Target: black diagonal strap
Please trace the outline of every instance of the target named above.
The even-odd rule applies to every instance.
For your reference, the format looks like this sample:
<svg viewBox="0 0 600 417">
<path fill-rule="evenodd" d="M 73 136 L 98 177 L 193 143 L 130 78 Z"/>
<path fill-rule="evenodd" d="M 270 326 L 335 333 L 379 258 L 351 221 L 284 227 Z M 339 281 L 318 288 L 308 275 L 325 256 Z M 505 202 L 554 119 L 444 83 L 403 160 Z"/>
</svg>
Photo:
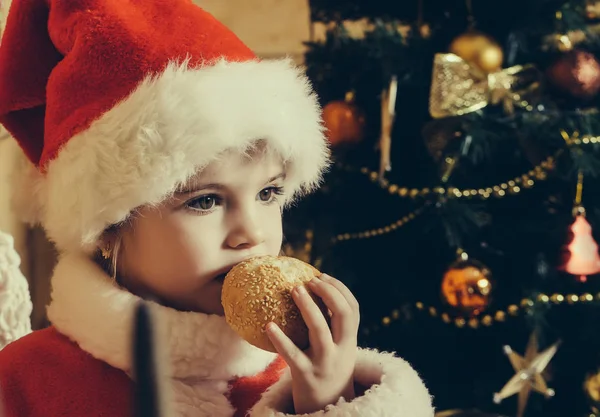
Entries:
<svg viewBox="0 0 600 417">
<path fill-rule="evenodd" d="M 161 403 L 156 358 L 156 347 L 154 343 L 153 330 L 151 317 L 148 306 L 144 302 L 140 302 L 136 308 L 135 321 L 133 351 L 133 375 L 135 383 L 134 399 L 135 417 L 161 417 Z"/>
</svg>

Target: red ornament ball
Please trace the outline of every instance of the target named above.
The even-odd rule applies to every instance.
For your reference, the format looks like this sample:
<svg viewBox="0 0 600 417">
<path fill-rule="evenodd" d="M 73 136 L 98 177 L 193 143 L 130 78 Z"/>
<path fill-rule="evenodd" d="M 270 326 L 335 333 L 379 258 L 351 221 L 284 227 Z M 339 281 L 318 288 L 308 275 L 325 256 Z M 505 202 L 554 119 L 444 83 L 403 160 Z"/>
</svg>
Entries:
<svg viewBox="0 0 600 417">
<path fill-rule="evenodd" d="M 600 64 L 594 55 L 588 52 L 577 50 L 573 50 L 564 54 L 553 64 L 547 69 L 546 74 L 550 83 L 558 90 L 568 94 L 575 98 L 587 100 L 595 97 L 600 90 Z"/>
<path fill-rule="evenodd" d="M 353 93 L 347 93 L 345 100 L 339 100 L 333 101 L 324 106 L 322 115 L 326 131 L 326 136 L 333 147 L 343 144 L 353 144 L 361 142 L 364 138 L 365 134 L 365 118 L 363 113 L 359 107 L 355 104 Z"/>
</svg>

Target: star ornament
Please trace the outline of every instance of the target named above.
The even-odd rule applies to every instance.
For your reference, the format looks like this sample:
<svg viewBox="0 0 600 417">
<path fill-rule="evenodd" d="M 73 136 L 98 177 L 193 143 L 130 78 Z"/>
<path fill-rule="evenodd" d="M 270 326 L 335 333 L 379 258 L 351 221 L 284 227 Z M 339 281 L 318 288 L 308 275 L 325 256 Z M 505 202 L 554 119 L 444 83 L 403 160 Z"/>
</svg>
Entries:
<svg viewBox="0 0 600 417">
<path fill-rule="evenodd" d="M 538 352 L 538 346 L 536 334 L 534 332 L 530 337 L 524 357 L 516 353 L 508 346 L 504 346 L 504 352 L 508 357 L 515 372 L 515 374 L 504 386 L 499 392 L 494 394 L 494 401 L 497 405 L 503 400 L 513 395 L 518 393 L 518 410 L 517 417 L 523 417 L 524 413 L 531 391 L 535 391 L 543 395 L 547 398 L 553 397 L 555 393 L 554 390 L 548 387 L 542 374 L 557 351 L 560 344 L 560 340 L 542 352 Z"/>
</svg>

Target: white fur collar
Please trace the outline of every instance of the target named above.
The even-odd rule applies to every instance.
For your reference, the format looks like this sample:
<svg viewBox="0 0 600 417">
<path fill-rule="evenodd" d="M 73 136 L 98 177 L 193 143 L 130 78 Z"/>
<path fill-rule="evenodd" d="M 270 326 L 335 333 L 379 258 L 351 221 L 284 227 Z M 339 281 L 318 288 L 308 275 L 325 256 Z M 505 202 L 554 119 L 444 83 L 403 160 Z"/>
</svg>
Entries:
<svg viewBox="0 0 600 417">
<path fill-rule="evenodd" d="M 48 308 L 48 317 L 57 330 L 64 334 L 93 356 L 129 373 L 131 369 L 131 347 L 134 310 L 139 298 L 120 288 L 87 256 L 82 254 L 63 256 L 56 267 L 52 280 L 52 301 Z M 236 376 L 246 376 L 256 374 L 273 361 L 276 355 L 253 347 L 235 334 L 220 316 L 178 311 L 150 302 L 153 315 L 158 321 L 158 340 L 164 341 L 164 350 L 169 359 L 165 368 L 174 378 L 184 378 L 220 380 L 228 380 Z"/>
</svg>

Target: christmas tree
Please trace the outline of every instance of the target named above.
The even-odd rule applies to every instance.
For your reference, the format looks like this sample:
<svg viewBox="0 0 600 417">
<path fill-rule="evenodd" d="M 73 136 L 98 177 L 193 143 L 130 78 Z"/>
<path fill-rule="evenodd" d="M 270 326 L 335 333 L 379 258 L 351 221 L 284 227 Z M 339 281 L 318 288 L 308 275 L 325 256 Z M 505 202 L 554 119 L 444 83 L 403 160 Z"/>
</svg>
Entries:
<svg viewBox="0 0 600 417">
<path fill-rule="evenodd" d="M 360 345 L 396 352 L 416 367 L 432 392 L 437 410 L 459 409 L 514 416 L 581 416 L 599 412 L 600 319 L 600 259 L 596 243 L 600 237 L 599 153 L 600 119 L 598 112 L 600 84 L 600 0 L 528 0 L 496 2 L 462 0 L 389 2 L 382 0 L 310 0 L 313 33 L 325 32 L 307 43 L 306 68 L 320 96 L 334 162 L 320 191 L 290 210 L 286 219 L 286 250 L 344 281 L 361 302 Z"/>
</svg>

